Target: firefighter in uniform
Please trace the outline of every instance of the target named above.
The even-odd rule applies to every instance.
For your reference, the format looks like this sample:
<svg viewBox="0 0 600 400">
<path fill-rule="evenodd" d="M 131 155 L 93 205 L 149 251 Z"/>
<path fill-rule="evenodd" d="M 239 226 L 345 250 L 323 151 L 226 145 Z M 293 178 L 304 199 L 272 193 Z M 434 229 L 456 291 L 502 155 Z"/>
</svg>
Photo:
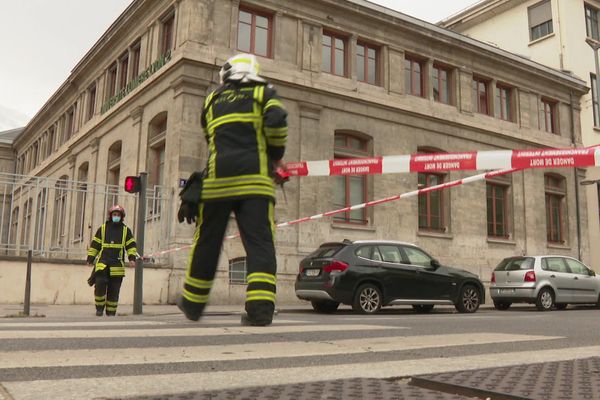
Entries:
<svg viewBox="0 0 600 400">
<path fill-rule="evenodd" d="M 125 272 L 125 257 L 127 257 L 130 266 L 134 267 L 137 254 L 136 243 L 131 230 L 124 224 L 125 212 L 124 208 L 119 205 L 113 205 L 108 211 L 108 220 L 101 225 L 93 238 L 88 252 L 87 263 L 91 265 L 95 264 L 92 274 L 88 280 L 88 284 L 95 285 L 94 293 L 95 297 L 96 315 L 101 317 L 106 309 L 106 316 L 116 316 L 120 289 Z"/>
<path fill-rule="evenodd" d="M 273 178 L 273 169 L 286 168 L 282 161 L 287 137 L 287 113 L 274 88 L 258 75 L 259 67 L 255 57 L 249 54 L 240 54 L 229 59 L 220 70 L 221 86 L 207 96 L 201 115 L 201 123 L 207 140 L 209 155 L 206 169 L 202 174 L 193 173 L 180 195 L 182 201 L 178 215 L 179 221 L 196 222 L 194 242 L 189 258 L 182 294 L 177 304 L 189 320 L 199 320 L 209 298 L 229 217 L 234 212 L 246 253 L 247 283 L 245 306 L 246 313 L 242 317 L 242 325 L 266 326 L 271 324 L 274 312 L 276 293 L 276 261 L 274 243 L 274 213 L 275 190 Z"/>
</svg>

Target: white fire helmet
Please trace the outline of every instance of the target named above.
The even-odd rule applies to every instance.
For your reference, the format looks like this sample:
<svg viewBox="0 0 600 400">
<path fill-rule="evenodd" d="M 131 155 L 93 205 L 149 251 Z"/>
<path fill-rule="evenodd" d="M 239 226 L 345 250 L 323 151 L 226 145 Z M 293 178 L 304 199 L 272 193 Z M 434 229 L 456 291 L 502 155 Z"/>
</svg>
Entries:
<svg viewBox="0 0 600 400">
<path fill-rule="evenodd" d="M 239 81 L 244 83 L 252 81 L 259 82 L 266 82 L 263 78 L 259 76 L 259 64 L 254 55 L 250 54 L 239 54 L 228 59 L 223 65 L 219 73 L 221 84 L 225 83 L 227 81 Z"/>
</svg>

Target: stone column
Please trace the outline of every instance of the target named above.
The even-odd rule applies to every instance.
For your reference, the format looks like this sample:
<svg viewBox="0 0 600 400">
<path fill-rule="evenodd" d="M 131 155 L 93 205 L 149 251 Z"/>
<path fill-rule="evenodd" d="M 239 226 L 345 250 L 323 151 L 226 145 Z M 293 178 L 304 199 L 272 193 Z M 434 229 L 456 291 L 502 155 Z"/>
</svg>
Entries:
<svg viewBox="0 0 600 400">
<path fill-rule="evenodd" d="M 457 70 L 458 76 L 458 93 L 457 103 L 459 104 L 459 108 L 462 113 L 469 114 L 473 114 L 472 84 L 473 78 L 472 72 L 461 68 Z"/>
<path fill-rule="evenodd" d="M 405 94 L 405 90 L 404 65 L 405 54 L 403 50 L 389 47 L 388 52 L 388 58 L 387 67 L 388 71 L 392 71 L 395 73 L 389 73 L 388 87 L 389 93 L 401 94 Z"/>
<path fill-rule="evenodd" d="M 320 72 L 321 68 L 321 62 L 322 54 L 321 50 L 322 34 L 322 27 L 308 22 L 304 21 L 302 27 L 302 39 L 300 42 L 302 45 L 302 69 L 314 72 Z"/>
<path fill-rule="evenodd" d="M 428 59 L 427 61 L 423 63 L 425 69 L 424 73 L 424 77 L 425 81 L 424 82 L 425 98 L 432 101 L 434 100 L 433 80 L 433 74 L 434 64 L 432 59 Z"/>
</svg>

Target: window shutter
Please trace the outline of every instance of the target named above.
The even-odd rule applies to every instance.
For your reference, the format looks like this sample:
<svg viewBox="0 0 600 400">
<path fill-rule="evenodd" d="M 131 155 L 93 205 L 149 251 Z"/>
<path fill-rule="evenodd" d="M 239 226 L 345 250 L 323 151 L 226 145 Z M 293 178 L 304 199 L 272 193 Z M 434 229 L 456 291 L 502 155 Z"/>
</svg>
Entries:
<svg viewBox="0 0 600 400">
<path fill-rule="evenodd" d="M 529 8 L 529 21 L 530 27 L 534 27 L 550 20 L 552 20 L 551 2 L 549 0 L 544 2 L 540 3 Z"/>
</svg>

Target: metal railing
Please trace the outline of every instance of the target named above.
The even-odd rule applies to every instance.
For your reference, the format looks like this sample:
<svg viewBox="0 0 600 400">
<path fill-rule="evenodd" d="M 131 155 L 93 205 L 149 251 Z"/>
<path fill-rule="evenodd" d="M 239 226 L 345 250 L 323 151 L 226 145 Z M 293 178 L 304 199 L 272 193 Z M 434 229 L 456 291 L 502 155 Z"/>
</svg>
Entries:
<svg viewBox="0 0 600 400">
<path fill-rule="evenodd" d="M 114 204 L 120 204 L 126 209 L 126 217 L 125 222 L 135 234 L 138 200 L 137 196 L 125 192 L 119 186 L 114 185 L 14 174 L 0 173 L 0 254 L 9 255 L 24 255 L 31 249 L 35 257 L 70 259 L 84 259 L 92 237 L 100 226 L 107 218 L 107 209 Z M 167 248 L 173 219 L 171 206 L 174 191 L 164 186 L 153 186 L 147 190 L 145 253 L 162 251 Z"/>
</svg>

